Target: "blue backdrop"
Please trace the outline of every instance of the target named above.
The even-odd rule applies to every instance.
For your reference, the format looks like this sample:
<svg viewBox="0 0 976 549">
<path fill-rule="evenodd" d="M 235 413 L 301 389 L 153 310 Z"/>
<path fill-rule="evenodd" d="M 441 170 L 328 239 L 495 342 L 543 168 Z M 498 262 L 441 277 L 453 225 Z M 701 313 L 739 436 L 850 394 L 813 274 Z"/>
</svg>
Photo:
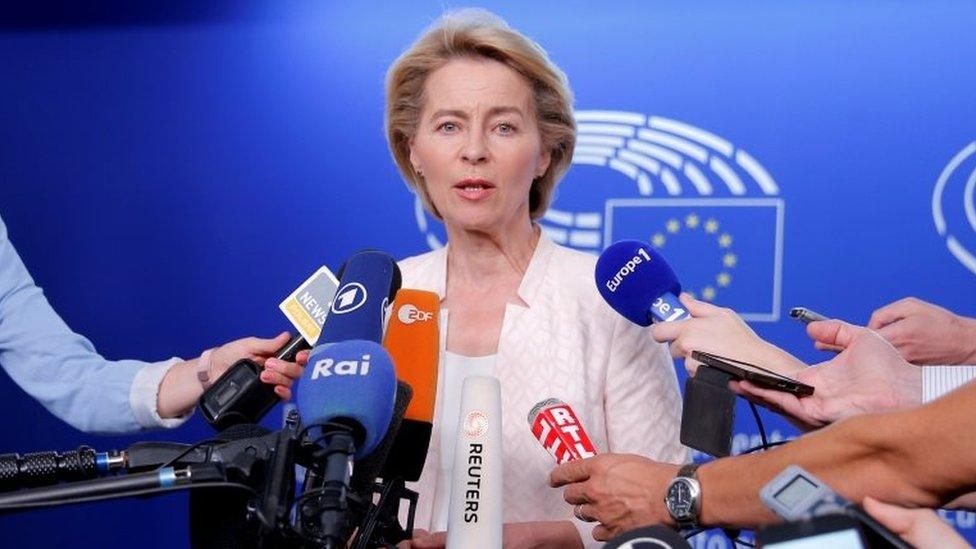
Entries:
<svg viewBox="0 0 976 549">
<path fill-rule="evenodd" d="M 110 358 L 192 356 L 215 344 L 246 335 L 271 335 L 287 326 L 276 304 L 321 264 L 336 266 L 357 248 L 378 247 L 400 257 L 423 252 L 443 239 L 443 230 L 419 211 L 390 160 L 382 134 L 383 74 L 390 63 L 444 8 L 443 2 L 378 3 L 359 6 L 314 3 L 212 4 L 206 8 L 181 1 L 162 8 L 117 6 L 10 14 L 0 27 L 0 212 L 21 255 L 59 313 Z M 581 139 L 575 162 L 544 225 L 555 239 L 594 253 L 618 237 L 651 241 L 670 259 L 689 291 L 744 312 L 760 334 L 812 363 L 825 359 L 784 315 L 795 304 L 862 324 L 876 307 L 910 294 L 976 317 L 976 215 L 973 202 L 976 162 L 976 44 L 971 37 L 976 8 L 971 2 L 755 2 L 524 5 L 520 2 L 487 2 L 486 6 L 541 43 L 569 76 L 576 95 Z M 160 547 L 182 546 L 188 540 L 183 495 L 0 516 L 2 539 L 26 548 L 101 542 Z M 73 431 L 0 375 L 0 413 L 6 418 L 1 451 L 64 450 L 85 442 L 106 450 L 149 438 L 195 442 L 210 434 L 200 417 L 174 432 L 100 438 Z M 756 443 L 751 417 L 740 409 L 736 449 Z M 972 513 L 945 513 L 974 540 Z M 795 432 L 767 413 L 774 439 Z M 696 547 L 727 547 L 722 537 L 698 537 Z"/>
</svg>

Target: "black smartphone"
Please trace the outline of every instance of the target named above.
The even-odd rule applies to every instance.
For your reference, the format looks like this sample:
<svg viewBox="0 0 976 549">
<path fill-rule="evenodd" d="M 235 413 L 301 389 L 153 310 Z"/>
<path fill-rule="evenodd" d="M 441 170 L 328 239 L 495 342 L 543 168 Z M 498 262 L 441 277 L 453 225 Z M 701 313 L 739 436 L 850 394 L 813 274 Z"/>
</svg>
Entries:
<svg viewBox="0 0 976 549">
<path fill-rule="evenodd" d="M 805 384 L 770 370 L 745 362 L 700 351 L 693 351 L 691 357 L 705 365 L 735 376 L 740 380 L 746 380 L 766 388 L 788 392 L 800 396 L 808 396 L 814 394 L 814 387 Z"/>
<path fill-rule="evenodd" d="M 826 320 L 828 318 L 823 315 L 807 308 L 803 307 L 794 307 L 789 311 L 789 316 L 794 319 L 807 324 L 814 321 Z"/>
</svg>

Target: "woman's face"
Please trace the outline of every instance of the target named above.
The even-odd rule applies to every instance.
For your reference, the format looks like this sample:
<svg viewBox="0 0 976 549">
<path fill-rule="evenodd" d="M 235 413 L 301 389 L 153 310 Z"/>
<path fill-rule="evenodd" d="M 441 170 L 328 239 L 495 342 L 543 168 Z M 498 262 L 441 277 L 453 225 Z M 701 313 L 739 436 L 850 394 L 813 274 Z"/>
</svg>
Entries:
<svg viewBox="0 0 976 549">
<path fill-rule="evenodd" d="M 414 168 L 422 172 L 431 199 L 447 225 L 463 229 L 492 232 L 515 226 L 529 219 L 529 191 L 533 179 L 542 175 L 548 166 L 550 155 L 542 150 L 531 87 L 523 77 L 505 65 L 494 60 L 462 58 L 453 60 L 429 75 L 426 82 L 425 99 L 416 133 L 410 144 L 410 157 Z"/>
</svg>

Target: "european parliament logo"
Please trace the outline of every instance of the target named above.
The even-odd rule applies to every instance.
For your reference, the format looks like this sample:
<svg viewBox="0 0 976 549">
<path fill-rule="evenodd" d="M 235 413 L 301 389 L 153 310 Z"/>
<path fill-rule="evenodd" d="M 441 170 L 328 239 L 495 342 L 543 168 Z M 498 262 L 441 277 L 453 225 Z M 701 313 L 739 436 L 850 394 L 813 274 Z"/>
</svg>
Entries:
<svg viewBox="0 0 976 549">
<path fill-rule="evenodd" d="M 634 239 L 648 242 L 660 251 L 676 271 L 684 289 L 699 298 L 733 308 L 747 321 L 777 321 L 780 308 L 784 205 L 773 177 L 748 153 L 720 136 L 683 122 L 634 112 L 584 110 L 576 112 L 578 135 L 572 168 L 558 187 L 558 196 L 539 224 L 555 242 L 596 255 L 618 239 Z M 417 223 L 432 250 L 443 245 L 442 229 L 431 224 L 419 200 L 414 201 Z"/>
<path fill-rule="evenodd" d="M 950 161 L 937 179 L 932 198 L 932 215 L 938 233 L 945 241 L 948 250 L 957 260 L 974 274 L 976 274 L 976 197 L 976 142 L 972 142 L 956 154 Z"/>
</svg>

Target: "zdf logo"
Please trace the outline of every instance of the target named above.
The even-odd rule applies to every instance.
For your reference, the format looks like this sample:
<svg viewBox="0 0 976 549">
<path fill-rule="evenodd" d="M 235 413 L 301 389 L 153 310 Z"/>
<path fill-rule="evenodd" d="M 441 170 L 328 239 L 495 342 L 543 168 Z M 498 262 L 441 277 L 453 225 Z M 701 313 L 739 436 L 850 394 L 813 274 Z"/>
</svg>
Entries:
<svg viewBox="0 0 976 549">
<path fill-rule="evenodd" d="M 419 321 L 422 322 L 432 319 L 433 313 L 421 310 L 412 304 L 407 303 L 400 307 L 397 313 L 397 317 L 401 323 L 409 325 Z"/>
<path fill-rule="evenodd" d="M 316 361 L 313 367 L 311 378 L 313 381 L 321 377 L 329 377 L 335 375 L 358 375 L 363 376 L 368 375 L 370 367 L 370 355 L 363 355 L 361 360 L 341 360 L 337 362 L 332 358 L 328 358 Z"/>
</svg>

